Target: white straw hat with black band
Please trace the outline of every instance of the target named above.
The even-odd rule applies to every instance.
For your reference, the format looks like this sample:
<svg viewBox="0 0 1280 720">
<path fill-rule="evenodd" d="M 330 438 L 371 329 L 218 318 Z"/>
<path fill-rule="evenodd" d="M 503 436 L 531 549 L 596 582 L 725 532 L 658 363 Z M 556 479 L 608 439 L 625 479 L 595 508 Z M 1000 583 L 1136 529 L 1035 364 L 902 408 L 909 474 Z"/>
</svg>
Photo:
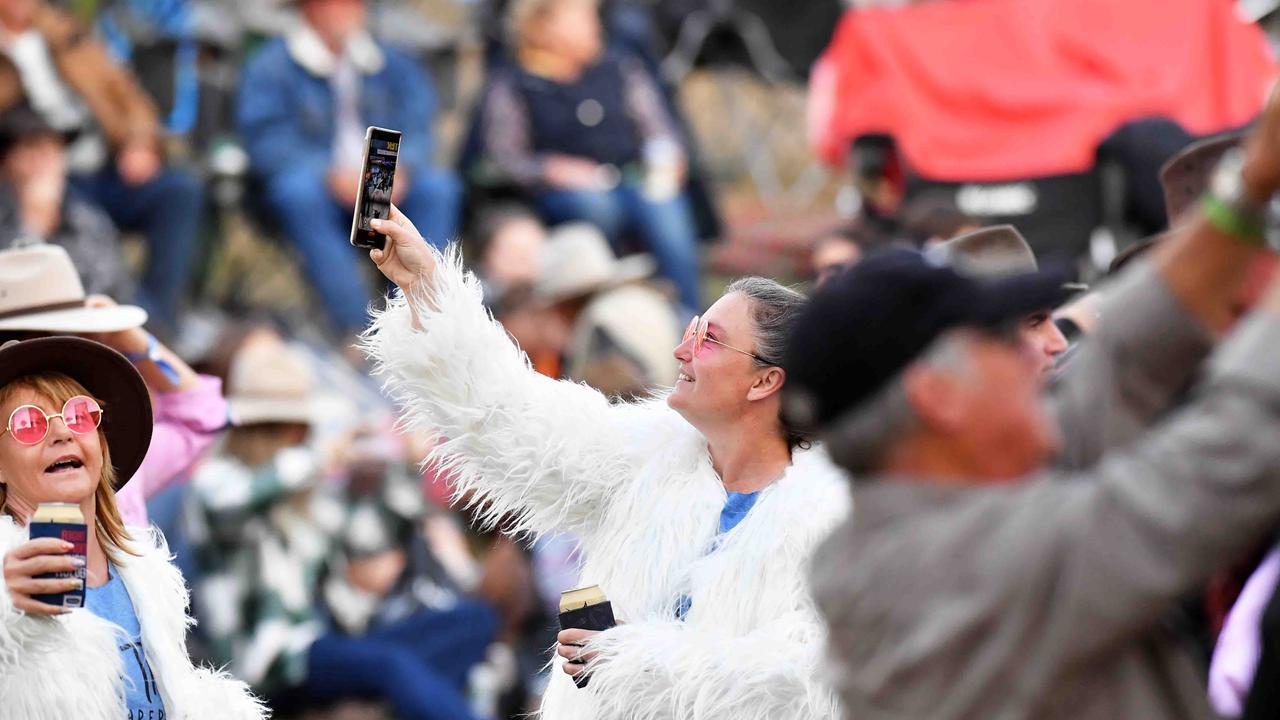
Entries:
<svg viewBox="0 0 1280 720">
<path fill-rule="evenodd" d="M 114 332 L 144 326 L 148 314 L 140 307 L 125 305 L 98 308 L 86 307 L 86 295 L 74 264 L 63 248 L 48 244 L 35 244 L 0 250 L 0 331 L 36 331 L 52 333 L 89 333 Z"/>
</svg>

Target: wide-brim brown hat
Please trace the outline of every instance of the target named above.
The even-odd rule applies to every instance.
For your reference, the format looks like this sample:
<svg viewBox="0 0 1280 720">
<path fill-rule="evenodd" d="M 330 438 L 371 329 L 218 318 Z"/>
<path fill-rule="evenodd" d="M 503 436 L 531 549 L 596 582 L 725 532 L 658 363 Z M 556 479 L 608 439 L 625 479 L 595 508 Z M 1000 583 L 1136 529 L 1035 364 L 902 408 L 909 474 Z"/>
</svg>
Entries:
<svg viewBox="0 0 1280 720">
<path fill-rule="evenodd" d="M 58 336 L 20 341 L 11 341 L 0 347 L 0 389 L 20 378 L 40 373 L 57 372 L 74 379 L 98 400 L 103 409 L 101 428 L 106 438 L 116 473 L 116 491 L 124 486 L 139 468 L 150 445 L 153 426 L 153 415 L 150 397 L 143 379 L 134 366 L 124 356 L 105 345 L 78 337 Z"/>
<path fill-rule="evenodd" d="M 1192 143 L 1166 162 L 1160 170 L 1160 179 L 1164 194 L 1166 211 L 1170 226 L 1174 225 L 1181 216 L 1203 196 L 1207 189 L 1214 169 L 1227 151 L 1240 145 L 1244 132 L 1234 132 L 1224 135 Z"/>
<path fill-rule="evenodd" d="M 1030 244 L 1013 225 L 1003 224 L 983 228 L 963 234 L 942 243 L 933 251 L 958 270 L 966 275 L 986 279 L 998 279 L 1017 275 L 1037 273 L 1040 268 Z M 1089 289 L 1086 284 L 1069 282 L 1063 284 L 1063 301 L 1073 294 Z"/>
</svg>

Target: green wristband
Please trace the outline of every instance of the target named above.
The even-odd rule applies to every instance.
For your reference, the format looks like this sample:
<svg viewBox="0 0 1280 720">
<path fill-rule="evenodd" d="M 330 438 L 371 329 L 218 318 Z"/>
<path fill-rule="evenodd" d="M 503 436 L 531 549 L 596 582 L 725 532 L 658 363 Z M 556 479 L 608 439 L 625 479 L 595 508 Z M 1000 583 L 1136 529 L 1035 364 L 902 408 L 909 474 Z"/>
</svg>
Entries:
<svg viewBox="0 0 1280 720">
<path fill-rule="evenodd" d="M 1260 247 L 1265 245 L 1265 219 L 1257 215 L 1243 212 L 1214 196 L 1206 194 L 1202 199 L 1202 208 L 1209 223 L 1216 229 L 1249 245 Z"/>
</svg>

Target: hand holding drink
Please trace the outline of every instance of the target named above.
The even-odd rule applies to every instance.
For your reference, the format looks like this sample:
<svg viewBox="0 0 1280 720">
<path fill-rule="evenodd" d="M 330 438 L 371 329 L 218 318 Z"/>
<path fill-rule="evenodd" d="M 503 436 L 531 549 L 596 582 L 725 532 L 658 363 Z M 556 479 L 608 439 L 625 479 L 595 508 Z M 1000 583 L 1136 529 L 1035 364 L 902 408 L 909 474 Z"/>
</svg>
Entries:
<svg viewBox="0 0 1280 720">
<path fill-rule="evenodd" d="M 562 630 L 557 637 L 558 646 L 557 653 L 567 660 L 562 670 L 572 676 L 576 685 L 581 688 L 586 686 L 589 678 L 583 671 L 588 663 L 593 659 L 594 653 L 581 651 L 582 645 L 593 636 L 616 625 L 611 604 L 597 585 L 562 593 L 559 618 Z"/>
<path fill-rule="evenodd" d="M 15 608 L 29 614 L 44 615 L 57 615 L 83 605 L 84 594 L 87 529 L 77 506 L 60 503 L 49 503 L 40 505 L 30 524 L 32 539 L 6 553 L 3 563 L 5 583 Z"/>
</svg>

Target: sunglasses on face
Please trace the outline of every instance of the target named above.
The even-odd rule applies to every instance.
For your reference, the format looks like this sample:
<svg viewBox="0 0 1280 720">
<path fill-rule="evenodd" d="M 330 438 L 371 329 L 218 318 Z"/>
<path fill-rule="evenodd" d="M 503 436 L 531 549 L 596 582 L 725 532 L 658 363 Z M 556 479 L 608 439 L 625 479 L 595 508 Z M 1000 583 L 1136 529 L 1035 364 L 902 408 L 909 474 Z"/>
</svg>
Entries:
<svg viewBox="0 0 1280 720">
<path fill-rule="evenodd" d="M 694 338 L 693 353 L 696 355 L 701 353 L 704 343 L 709 342 L 745 355 L 754 359 L 764 365 L 771 365 L 767 361 L 753 353 L 727 344 L 708 336 L 708 322 L 699 316 L 694 316 L 683 335 L 682 344 Z"/>
<path fill-rule="evenodd" d="M 103 411 L 98 402 L 88 396 L 78 395 L 67 400 L 60 414 L 49 415 L 35 405 L 21 405 L 10 414 L 6 428 L 0 429 L 0 437 L 9 432 L 18 443 L 25 445 L 34 445 L 43 441 L 48 434 L 52 419 L 61 418 L 68 429 L 77 435 L 86 435 L 95 431 L 100 425 Z"/>
</svg>

